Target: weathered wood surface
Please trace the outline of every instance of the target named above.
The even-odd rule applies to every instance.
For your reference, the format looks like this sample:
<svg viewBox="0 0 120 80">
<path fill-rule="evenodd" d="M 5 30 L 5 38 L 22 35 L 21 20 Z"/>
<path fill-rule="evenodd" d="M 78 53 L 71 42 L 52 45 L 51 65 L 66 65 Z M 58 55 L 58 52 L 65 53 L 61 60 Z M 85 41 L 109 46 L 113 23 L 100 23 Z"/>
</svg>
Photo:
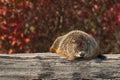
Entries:
<svg viewBox="0 0 120 80">
<path fill-rule="evenodd" d="M 89 60 L 71 61 L 67 60 L 64 58 L 59 57 L 57 54 L 51 53 L 35 53 L 31 54 L 14 54 L 10 55 L 4 54 L 0 54 L 0 80 L 120 80 L 120 54 L 111 55 L 113 54 L 106 55 L 107 57 L 107 59 L 105 60 L 99 61 L 101 60 Z"/>
</svg>

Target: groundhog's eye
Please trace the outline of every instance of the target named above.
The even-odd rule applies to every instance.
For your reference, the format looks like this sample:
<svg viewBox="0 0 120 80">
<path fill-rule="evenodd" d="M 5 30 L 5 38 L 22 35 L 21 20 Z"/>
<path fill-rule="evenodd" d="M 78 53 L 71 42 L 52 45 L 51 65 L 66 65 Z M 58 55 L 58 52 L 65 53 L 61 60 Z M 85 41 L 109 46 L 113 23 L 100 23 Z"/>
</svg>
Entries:
<svg viewBox="0 0 120 80">
<path fill-rule="evenodd" d="M 77 48 L 79 48 L 81 50 L 85 50 L 87 47 L 87 45 L 85 41 L 81 41 L 77 44 Z"/>
</svg>

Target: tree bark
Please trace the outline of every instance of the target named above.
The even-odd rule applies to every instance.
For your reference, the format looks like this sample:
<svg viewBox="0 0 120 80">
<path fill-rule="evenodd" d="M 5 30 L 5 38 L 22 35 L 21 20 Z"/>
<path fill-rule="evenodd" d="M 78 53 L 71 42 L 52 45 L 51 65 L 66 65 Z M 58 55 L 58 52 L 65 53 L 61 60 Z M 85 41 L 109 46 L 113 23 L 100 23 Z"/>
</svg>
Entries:
<svg viewBox="0 0 120 80">
<path fill-rule="evenodd" d="M 112 80 L 110 79 L 116 80 L 120 80 L 120 54 L 110 54 L 104 55 L 108 57 L 107 58 L 106 60 L 95 59 L 91 60 L 77 60 L 71 61 L 64 58 L 54 53 L 32 53 L 28 54 L 10 54 L 12 55 L 4 54 L 0 54 L 0 80 L 104 80 Z"/>
</svg>

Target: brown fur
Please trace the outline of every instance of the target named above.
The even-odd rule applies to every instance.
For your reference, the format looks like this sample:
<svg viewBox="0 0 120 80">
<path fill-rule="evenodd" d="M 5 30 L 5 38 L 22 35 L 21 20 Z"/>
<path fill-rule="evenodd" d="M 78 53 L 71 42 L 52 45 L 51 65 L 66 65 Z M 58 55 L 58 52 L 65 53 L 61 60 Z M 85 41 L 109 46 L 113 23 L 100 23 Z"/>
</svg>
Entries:
<svg viewBox="0 0 120 80">
<path fill-rule="evenodd" d="M 86 59 L 91 59 L 97 56 L 98 54 L 99 56 L 99 52 L 97 52 L 99 47 L 96 41 L 93 37 L 82 31 L 78 30 L 73 30 L 75 31 L 72 31 L 63 36 L 58 37 L 54 42 L 51 47 L 50 50 L 52 52 L 54 52 L 58 54 L 71 60 L 73 60 L 79 57 L 81 57 L 80 55 L 81 53 L 82 52 L 80 51 L 85 52 L 83 58 Z"/>
</svg>

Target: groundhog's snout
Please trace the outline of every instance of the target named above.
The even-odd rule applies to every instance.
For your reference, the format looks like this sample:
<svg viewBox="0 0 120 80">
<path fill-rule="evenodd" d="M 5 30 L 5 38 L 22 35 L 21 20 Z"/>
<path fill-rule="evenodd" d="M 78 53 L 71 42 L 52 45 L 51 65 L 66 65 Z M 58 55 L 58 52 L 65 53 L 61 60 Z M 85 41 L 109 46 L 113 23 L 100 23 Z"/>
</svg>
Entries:
<svg viewBox="0 0 120 80">
<path fill-rule="evenodd" d="M 78 55 L 78 57 L 84 57 L 85 55 L 85 51 L 80 51 Z"/>
</svg>

